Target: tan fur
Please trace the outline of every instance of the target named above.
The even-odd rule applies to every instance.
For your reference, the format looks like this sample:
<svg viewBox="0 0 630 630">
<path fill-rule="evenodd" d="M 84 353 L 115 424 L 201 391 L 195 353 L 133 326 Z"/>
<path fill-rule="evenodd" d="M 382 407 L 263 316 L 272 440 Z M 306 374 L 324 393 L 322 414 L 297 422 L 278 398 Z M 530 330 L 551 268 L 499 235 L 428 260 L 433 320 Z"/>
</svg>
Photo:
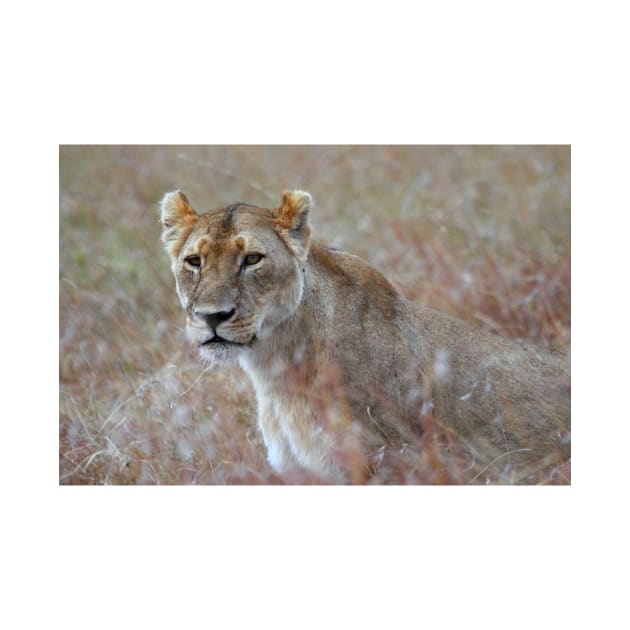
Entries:
<svg viewBox="0 0 630 630">
<path fill-rule="evenodd" d="M 310 194 L 299 191 L 285 192 L 279 207 L 271 211 L 241 203 L 196 215 L 181 191 L 167 194 L 161 204 L 164 243 L 169 254 L 180 300 L 187 313 L 187 334 L 206 360 L 237 360 L 252 378 L 258 401 L 259 423 L 272 467 L 282 475 L 304 469 L 332 482 L 363 482 L 376 472 L 385 474 L 387 464 L 422 449 L 425 431 L 435 423 L 457 434 L 468 452 L 472 480 L 493 469 L 507 471 L 509 480 L 524 481 L 541 467 L 558 463 L 569 457 L 570 431 L 569 363 L 566 355 L 549 353 L 479 331 L 456 319 L 405 299 L 381 274 L 355 255 L 329 250 L 310 239 Z M 261 254 L 265 257 L 254 265 L 244 264 L 247 254 Z M 186 261 L 192 254 L 202 257 L 199 269 L 192 268 Z"/>
</svg>

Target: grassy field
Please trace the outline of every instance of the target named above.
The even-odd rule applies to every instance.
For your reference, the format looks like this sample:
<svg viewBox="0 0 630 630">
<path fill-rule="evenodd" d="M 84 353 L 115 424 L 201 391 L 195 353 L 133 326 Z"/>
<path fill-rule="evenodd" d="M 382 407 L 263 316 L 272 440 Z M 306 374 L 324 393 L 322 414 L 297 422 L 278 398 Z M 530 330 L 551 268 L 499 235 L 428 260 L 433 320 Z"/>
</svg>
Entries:
<svg viewBox="0 0 630 630">
<path fill-rule="evenodd" d="M 525 340 L 545 347 L 570 348 L 570 147 L 435 147 L 387 146 L 198 147 L 66 146 L 60 148 L 60 379 L 59 472 L 61 484 L 244 484 L 283 483 L 270 471 L 255 420 L 255 403 L 248 379 L 237 369 L 206 369 L 183 336 L 184 316 L 176 297 L 173 279 L 161 243 L 156 204 L 166 191 L 181 187 L 199 212 L 235 201 L 276 207 L 285 188 L 302 188 L 312 193 L 316 204 L 312 217 L 315 238 L 359 255 L 381 270 L 405 295 L 507 337 Z M 458 482 L 456 465 L 445 477 L 401 476 L 404 483 Z M 539 483 L 570 483 L 569 465 L 542 475 Z"/>
</svg>

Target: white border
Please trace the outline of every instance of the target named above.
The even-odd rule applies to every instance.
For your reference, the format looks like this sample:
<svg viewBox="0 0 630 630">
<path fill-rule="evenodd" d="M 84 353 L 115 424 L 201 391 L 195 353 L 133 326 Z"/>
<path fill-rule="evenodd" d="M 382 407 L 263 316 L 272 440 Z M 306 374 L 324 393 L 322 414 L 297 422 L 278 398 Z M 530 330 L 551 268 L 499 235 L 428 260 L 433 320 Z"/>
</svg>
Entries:
<svg viewBox="0 0 630 630">
<path fill-rule="evenodd" d="M 526 4 L 443 2 L 416 6 L 400 3 L 313 3 L 302 10 L 273 3 L 202 4 L 183 1 L 176 3 L 87 5 L 78 3 L 33 3 L 8 15 L 2 46 L 9 65 L 3 104 L 9 128 L 5 167 L 9 226 L 5 226 L 7 287 L 12 298 L 5 326 L 18 343 L 10 343 L 4 469 L 10 492 L 4 509 L 8 616 L 74 627 L 215 625 L 234 628 L 272 624 L 277 628 L 336 626 L 385 627 L 414 624 L 441 627 L 565 626 L 577 621 L 609 627 L 628 619 L 615 566 L 624 571 L 628 558 L 625 479 L 626 409 L 623 400 L 625 369 L 614 356 L 627 356 L 627 309 L 616 296 L 625 296 L 627 261 L 625 155 L 628 101 L 622 89 L 628 55 L 625 23 L 613 2 L 602 2 L 588 11 L 573 3 L 532 1 Z M 575 470 L 572 488 L 333 489 L 273 488 L 126 489 L 58 488 L 53 450 L 56 439 L 56 322 L 40 304 L 58 301 L 51 260 L 55 255 L 58 143 L 175 143 L 571 143 L 573 147 L 573 391 Z M 50 273 L 50 285 L 33 290 L 34 270 Z"/>
</svg>

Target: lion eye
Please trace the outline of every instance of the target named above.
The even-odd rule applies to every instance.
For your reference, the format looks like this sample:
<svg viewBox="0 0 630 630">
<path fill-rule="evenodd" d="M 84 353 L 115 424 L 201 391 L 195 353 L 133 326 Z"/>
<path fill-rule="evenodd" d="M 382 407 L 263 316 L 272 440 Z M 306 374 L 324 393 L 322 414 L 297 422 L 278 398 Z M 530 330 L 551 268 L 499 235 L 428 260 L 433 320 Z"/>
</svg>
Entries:
<svg viewBox="0 0 630 630">
<path fill-rule="evenodd" d="M 185 259 L 185 263 L 192 267 L 198 268 L 201 264 L 201 259 L 199 255 L 193 255 L 191 256 L 190 256 Z"/>
<path fill-rule="evenodd" d="M 256 264 L 262 260 L 263 256 L 262 254 L 249 254 L 244 257 L 243 264 L 247 266 L 255 265 Z"/>
</svg>

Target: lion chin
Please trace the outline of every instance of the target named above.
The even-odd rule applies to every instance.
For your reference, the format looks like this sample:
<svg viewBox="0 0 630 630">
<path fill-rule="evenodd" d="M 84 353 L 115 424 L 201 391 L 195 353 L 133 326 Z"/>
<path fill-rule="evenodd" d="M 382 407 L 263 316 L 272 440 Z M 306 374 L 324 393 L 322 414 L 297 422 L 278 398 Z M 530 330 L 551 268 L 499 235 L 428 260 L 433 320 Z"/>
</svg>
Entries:
<svg viewBox="0 0 630 630">
<path fill-rule="evenodd" d="M 216 362 L 226 363 L 227 362 L 232 363 L 237 361 L 239 357 L 248 351 L 251 347 L 251 342 L 247 344 L 224 341 L 203 344 L 198 347 L 199 354 L 203 361 L 210 365 Z"/>
</svg>

